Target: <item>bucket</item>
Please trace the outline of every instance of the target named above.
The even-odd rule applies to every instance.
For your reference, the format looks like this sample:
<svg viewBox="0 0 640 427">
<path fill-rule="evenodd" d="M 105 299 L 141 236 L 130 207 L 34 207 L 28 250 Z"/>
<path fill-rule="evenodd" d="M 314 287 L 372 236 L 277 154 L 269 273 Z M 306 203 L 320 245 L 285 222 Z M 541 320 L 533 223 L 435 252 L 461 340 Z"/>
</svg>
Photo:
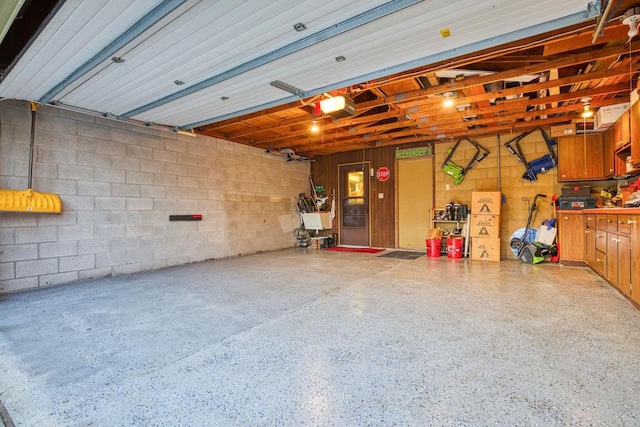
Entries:
<svg viewBox="0 0 640 427">
<path fill-rule="evenodd" d="M 462 251 L 464 239 L 461 237 L 447 237 L 447 258 L 462 258 Z"/>
<path fill-rule="evenodd" d="M 426 239 L 426 256 L 429 257 L 440 257 L 441 255 L 441 246 L 442 242 L 441 239 Z"/>
</svg>

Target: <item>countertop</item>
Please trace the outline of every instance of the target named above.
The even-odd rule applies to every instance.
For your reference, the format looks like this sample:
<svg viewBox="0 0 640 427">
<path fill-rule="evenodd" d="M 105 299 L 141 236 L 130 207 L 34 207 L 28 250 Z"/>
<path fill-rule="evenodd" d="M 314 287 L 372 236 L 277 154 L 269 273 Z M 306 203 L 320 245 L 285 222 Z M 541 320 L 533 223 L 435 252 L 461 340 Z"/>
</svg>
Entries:
<svg viewBox="0 0 640 427">
<path fill-rule="evenodd" d="M 593 208 L 578 210 L 558 210 L 557 213 L 566 214 L 575 213 L 579 214 L 583 213 L 590 214 L 640 214 L 640 208 L 627 208 L 618 207 L 614 208 Z"/>
</svg>

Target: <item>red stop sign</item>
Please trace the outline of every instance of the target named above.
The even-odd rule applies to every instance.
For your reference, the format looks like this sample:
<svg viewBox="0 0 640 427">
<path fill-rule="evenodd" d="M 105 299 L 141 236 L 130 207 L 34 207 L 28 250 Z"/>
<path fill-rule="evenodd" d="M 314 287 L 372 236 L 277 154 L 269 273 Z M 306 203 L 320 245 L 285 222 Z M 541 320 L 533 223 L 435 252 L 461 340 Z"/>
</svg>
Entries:
<svg viewBox="0 0 640 427">
<path fill-rule="evenodd" d="M 388 180 L 390 176 L 390 172 L 388 168 L 384 167 L 380 167 L 377 171 L 377 178 L 379 181 L 383 181 L 383 182 Z"/>
</svg>

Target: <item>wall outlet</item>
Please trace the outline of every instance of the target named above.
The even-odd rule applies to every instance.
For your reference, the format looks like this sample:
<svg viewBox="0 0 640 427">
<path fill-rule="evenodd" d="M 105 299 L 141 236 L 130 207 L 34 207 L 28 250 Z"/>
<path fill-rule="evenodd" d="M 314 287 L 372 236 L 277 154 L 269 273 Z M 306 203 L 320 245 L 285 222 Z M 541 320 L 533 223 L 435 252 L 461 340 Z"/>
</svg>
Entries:
<svg viewBox="0 0 640 427">
<path fill-rule="evenodd" d="M 450 190 L 450 184 L 446 184 L 445 186 L 445 190 L 447 191 Z"/>
<path fill-rule="evenodd" d="M 378 193 L 378 199 L 384 199 L 384 193 Z"/>
</svg>

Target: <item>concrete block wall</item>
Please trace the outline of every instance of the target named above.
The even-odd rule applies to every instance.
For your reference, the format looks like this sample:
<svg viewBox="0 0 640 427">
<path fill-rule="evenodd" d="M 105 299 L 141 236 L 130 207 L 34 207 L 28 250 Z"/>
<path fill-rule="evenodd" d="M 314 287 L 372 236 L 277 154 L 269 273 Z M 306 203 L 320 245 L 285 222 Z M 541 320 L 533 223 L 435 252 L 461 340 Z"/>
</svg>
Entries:
<svg viewBox="0 0 640 427">
<path fill-rule="evenodd" d="M 203 136 L 192 137 L 41 105 L 37 111 L 33 176 L 34 191 L 59 194 L 63 204 L 63 213 L 59 215 L 16 213 L 0 213 L 0 294 L 112 275 L 126 274 L 207 260 L 285 248 L 294 245 L 292 229 L 300 224 L 294 203 L 298 193 L 309 192 L 309 164 L 304 162 L 287 162 L 281 157 L 267 154 L 261 149 Z M 0 101 L 0 188 L 18 190 L 27 189 L 28 161 L 31 119 L 28 102 Z M 170 214 L 203 214 L 202 222 L 169 222 Z"/>
<path fill-rule="evenodd" d="M 526 168 L 503 146 L 507 142 L 520 134 L 515 133 L 485 138 L 472 138 L 492 153 L 467 173 L 462 183 L 454 186 L 452 177 L 443 173 L 440 169 L 447 155 L 447 150 L 453 146 L 455 141 L 448 143 L 439 143 L 435 145 L 435 160 L 436 176 L 435 207 L 442 207 L 452 200 L 462 204 L 471 204 L 471 192 L 476 191 L 501 191 L 504 199 L 501 211 L 501 259 L 516 258 L 509 247 L 509 238 L 514 231 L 526 225 L 528 214 L 527 202 L 521 200 L 524 196 L 532 201 L 536 194 L 541 193 L 549 196 L 538 204 L 539 209 L 531 225 L 539 226 L 544 219 L 553 218 L 554 212 L 551 205 L 551 198 L 554 194 L 560 196 L 562 185 L 557 182 L 557 168 L 553 168 L 544 174 L 538 174 L 536 181 L 531 182 L 521 178 Z M 520 145 L 528 162 L 537 159 L 548 153 L 543 137 L 538 130 L 522 140 Z M 465 167 L 473 157 L 477 149 L 468 143 L 461 142 L 452 159 L 458 166 Z M 448 183 L 450 190 L 445 190 Z"/>
</svg>

